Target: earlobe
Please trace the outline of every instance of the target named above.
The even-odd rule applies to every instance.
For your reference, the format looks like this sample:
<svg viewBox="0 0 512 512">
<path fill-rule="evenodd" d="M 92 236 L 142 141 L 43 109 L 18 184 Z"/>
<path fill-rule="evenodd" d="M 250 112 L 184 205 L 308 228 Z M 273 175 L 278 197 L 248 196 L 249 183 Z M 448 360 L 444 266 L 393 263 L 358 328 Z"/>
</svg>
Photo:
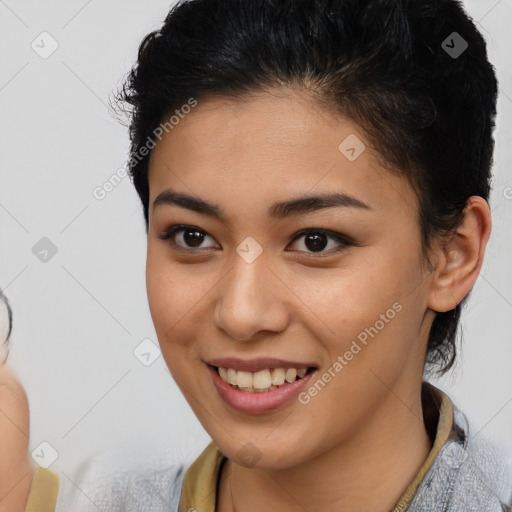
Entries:
<svg viewBox="0 0 512 512">
<path fill-rule="evenodd" d="M 454 231 L 448 241 L 440 244 L 437 250 L 437 263 L 432 280 L 429 298 L 428 307 L 437 312 L 444 312 L 454 309 L 463 299 L 471 289 L 479 274 L 483 262 L 485 251 L 490 235 L 492 223 L 488 203 L 482 198 L 478 196 L 472 196 L 467 200 L 463 222 Z"/>
</svg>

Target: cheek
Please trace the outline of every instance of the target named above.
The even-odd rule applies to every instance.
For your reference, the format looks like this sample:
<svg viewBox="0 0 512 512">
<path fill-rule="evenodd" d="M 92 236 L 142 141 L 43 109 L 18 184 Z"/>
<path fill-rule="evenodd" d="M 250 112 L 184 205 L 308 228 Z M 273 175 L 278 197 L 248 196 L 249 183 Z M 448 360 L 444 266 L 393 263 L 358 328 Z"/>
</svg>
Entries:
<svg viewBox="0 0 512 512">
<path fill-rule="evenodd" d="M 179 279 L 165 266 L 159 265 L 157 258 L 148 256 L 146 270 L 146 281 L 149 309 L 164 361 L 178 386 L 187 381 L 187 376 L 192 374 L 187 362 L 193 359 L 189 353 L 191 346 L 186 342 L 193 334 L 185 331 L 189 325 L 186 321 L 189 300 L 183 290 Z M 187 389 L 191 386 L 187 385 Z"/>
<path fill-rule="evenodd" d="M 190 340 L 197 338 L 205 323 L 206 314 L 205 309 L 207 295 L 214 285 L 212 280 L 213 276 L 208 277 L 207 272 L 202 276 L 196 267 L 180 265 L 169 258 L 165 251 L 148 246 L 148 253 L 146 267 L 146 284 L 149 308 L 153 322 L 164 357 L 167 359 L 167 352 L 186 351 L 193 350 Z"/>
<path fill-rule="evenodd" d="M 167 328 L 171 327 L 177 318 L 181 317 L 185 314 L 187 307 L 187 289 L 184 285 L 182 273 L 167 255 L 165 249 L 162 248 L 160 243 L 150 240 L 148 244 L 146 267 L 146 283 L 149 307 L 155 323 L 155 327 L 162 327 L 164 323 L 168 324 Z M 190 283 L 188 290 L 194 290 L 193 283 Z"/>
<path fill-rule="evenodd" d="M 172 338 L 179 325 L 181 319 L 185 318 L 190 302 L 187 292 L 194 289 L 192 285 L 187 288 L 183 285 L 183 280 L 180 274 L 171 263 L 160 251 L 153 249 L 150 243 L 148 250 L 146 269 L 146 284 L 149 307 L 156 332 L 163 349 L 164 341 L 168 338 Z"/>
<path fill-rule="evenodd" d="M 320 291 L 315 292 L 315 296 L 310 297 L 311 303 L 317 305 L 314 309 L 322 320 L 316 336 L 323 341 L 332 361 L 347 353 L 346 359 L 351 359 L 347 366 L 357 367 L 367 374 L 372 367 L 378 368 L 387 375 L 399 370 L 414 349 L 422 314 L 421 307 L 423 303 L 421 295 L 421 270 L 418 264 L 393 253 L 387 255 L 381 250 L 371 261 L 368 257 L 359 265 L 335 279 L 326 279 Z M 410 293 L 416 288 L 416 293 Z M 353 377 L 357 376 L 350 371 Z"/>
<path fill-rule="evenodd" d="M 372 264 L 366 264 L 341 272 L 336 275 L 331 272 L 320 279 L 316 277 L 313 282 L 310 277 L 294 278 L 293 289 L 313 313 L 312 318 L 318 317 L 318 325 L 323 327 L 328 338 L 343 338 L 355 336 L 366 327 L 372 325 L 378 320 L 380 315 L 392 308 L 394 303 L 404 299 L 404 285 L 401 281 L 401 277 L 394 274 L 389 265 L 381 266 L 376 262 Z"/>
</svg>

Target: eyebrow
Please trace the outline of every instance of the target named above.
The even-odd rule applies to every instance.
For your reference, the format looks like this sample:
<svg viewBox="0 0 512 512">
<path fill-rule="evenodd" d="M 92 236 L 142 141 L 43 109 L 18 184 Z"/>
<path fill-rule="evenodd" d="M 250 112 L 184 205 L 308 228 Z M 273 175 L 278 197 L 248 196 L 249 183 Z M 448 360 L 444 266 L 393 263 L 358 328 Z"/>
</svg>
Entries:
<svg viewBox="0 0 512 512">
<path fill-rule="evenodd" d="M 369 205 L 358 199 L 350 195 L 343 193 L 327 193 L 318 195 L 308 195 L 286 201 L 274 203 L 268 210 L 269 217 L 276 219 L 281 219 L 292 215 L 303 214 L 326 208 L 339 207 L 350 207 L 369 210 L 373 210 Z M 162 205 L 174 205 L 216 218 L 221 221 L 226 221 L 226 215 L 219 206 L 215 204 L 202 199 L 177 192 L 171 189 L 166 189 L 157 196 L 153 203 L 153 209 Z"/>
</svg>

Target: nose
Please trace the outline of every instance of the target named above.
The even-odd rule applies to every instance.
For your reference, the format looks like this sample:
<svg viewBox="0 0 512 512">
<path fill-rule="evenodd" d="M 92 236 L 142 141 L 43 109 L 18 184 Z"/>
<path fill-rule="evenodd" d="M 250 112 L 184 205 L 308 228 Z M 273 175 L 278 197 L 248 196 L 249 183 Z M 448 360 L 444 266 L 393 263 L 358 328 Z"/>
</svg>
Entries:
<svg viewBox="0 0 512 512">
<path fill-rule="evenodd" d="M 287 327 L 289 320 L 289 310 L 286 297 L 290 292 L 272 269 L 268 265 L 267 261 L 261 256 L 250 264 L 236 256 L 233 268 L 225 277 L 219 288 L 219 295 L 215 305 L 214 318 L 214 324 L 233 340 L 243 342 L 253 340 L 261 331 L 265 331 L 265 337 L 269 332 L 279 333 Z"/>
</svg>

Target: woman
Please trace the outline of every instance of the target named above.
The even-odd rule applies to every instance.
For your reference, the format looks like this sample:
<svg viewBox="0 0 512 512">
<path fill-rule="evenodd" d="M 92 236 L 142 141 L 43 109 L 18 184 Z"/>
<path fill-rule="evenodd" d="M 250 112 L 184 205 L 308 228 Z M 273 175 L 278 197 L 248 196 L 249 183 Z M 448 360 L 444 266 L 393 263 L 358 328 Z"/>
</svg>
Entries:
<svg viewBox="0 0 512 512">
<path fill-rule="evenodd" d="M 447 396 L 422 378 L 429 372 L 446 373 L 454 364 L 456 334 L 462 308 L 479 274 L 491 228 L 489 197 L 497 84 L 483 38 L 458 1 L 301 0 L 278 2 L 267 0 L 193 0 L 173 6 L 162 28 L 146 36 L 120 98 L 131 107 L 131 173 L 143 205 L 148 235 L 147 282 L 149 305 L 162 352 L 171 373 L 212 441 L 190 468 L 180 466 L 160 478 L 120 480 L 101 496 L 101 506 L 130 510 L 267 511 L 317 510 L 384 511 L 451 510 L 499 511 L 511 508 L 512 476 L 504 457 L 479 437 L 472 439 L 463 415 Z"/>
<path fill-rule="evenodd" d="M 455 342 L 461 312 L 480 271 L 491 229 L 489 198 L 497 85 L 482 36 L 457 0 L 374 0 L 192 0 L 174 5 L 161 29 L 147 35 L 120 97 L 131 109 L 131 173 L 144 210 L 148 236 L 147 286 L 150 309 L 164 358 L 181 391 L 213 441 L 190 467 L 177 466 L 162 474 L 103 482 L 104 492 L 92 500 L 101 508 L 112 510 L 284 511 L 499 511 L 511 509 L 512 472 L 506 458 L 480 437 L 472 438 L 463 415 L 448 396 L 424 380 L 424 374 L 448 372 L 456 358 Z"/>
</svg>

